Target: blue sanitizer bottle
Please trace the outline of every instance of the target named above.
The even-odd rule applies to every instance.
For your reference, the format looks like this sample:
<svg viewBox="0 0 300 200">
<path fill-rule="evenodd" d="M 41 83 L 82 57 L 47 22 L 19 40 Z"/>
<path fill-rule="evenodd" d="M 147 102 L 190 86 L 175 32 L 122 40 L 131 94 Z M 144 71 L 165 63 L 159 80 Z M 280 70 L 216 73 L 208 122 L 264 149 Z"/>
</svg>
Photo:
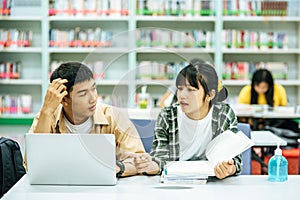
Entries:
<svg viewBox="0 0 300 200">
<path fill-rule="evenodd" d="M 287 159 L 283 156 L 282 155 L 282 151 L 279 147 L 279 143 L 275 151 L 275 155 L 270 158 L 268 165 L 268 181 L 275 182 L 284 182 L 288 180 L 288 163 Z"/>
</svg>

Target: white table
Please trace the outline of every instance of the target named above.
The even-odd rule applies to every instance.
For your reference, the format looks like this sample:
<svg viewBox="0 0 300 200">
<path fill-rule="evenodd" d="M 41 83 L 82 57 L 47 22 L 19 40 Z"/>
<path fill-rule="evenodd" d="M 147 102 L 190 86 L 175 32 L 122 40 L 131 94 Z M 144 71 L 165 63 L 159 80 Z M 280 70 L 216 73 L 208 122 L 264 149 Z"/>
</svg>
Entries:
<svg viewBox="0 0 300 200">
<path fill-rule="evenodd" d="M 239 104 L 234 104 L 230 106 L 234 109 L 234 110 L 237 116 L 240 117 L 251 117 L 256 118 L 275 119 L 284 119 L 289 118 L 287 119 L 296 118 L 300 118 L 300 114 L 298 109 L 296 113 L 296 111 L 294 106 L 275 106 L 272 111 L 268 111 L 268 106 L 264 105 L 259 105 Z"/>
<path fill-rule="evenodd" d="M 239 104 L 232 104 L 231 106 L 234 110 L 238 118 L 246 118 L 246 120 L 252 119 L 252 128 L 256 130 L 259 129 L 259 124 L 260 120 L 267 121 L 274 119 L 279 119 L 283 120 L 288 119 L 300 119 L 300 109 L 299 111 L 300 106 L 296 106 L 298 107 L 296 108 L 293 106 L 277 106 L 273 108 L 273 112 L 268 110 L 268 106 L 264 105 L 259 105 Z"/>
<path fill-rule="evenodd" d="M 287 142 L 281 138 L 274 134 L 270 131 L 251 131 L 251 140 L 256 144 L 253 146 L 264 146 L 262 147 L 271 146 L 277 146 L 277 144 L 280 144 L 280 146 L 286 146 L 287 144 Z"/>
<path fill-rule="evenodd" d="M 261 149 L 261 157 L 257 156 L 258 161 L 261 165 L 261 174 L 264 174 L 264 167 L 267 167 L 264 162 L 265 155 L 264 148 L 265 147 L 274 147 L 278 144 L 281 146 L 286 146 L 287 144 L 287 142 L 281 138 L 274 134 L 270 131 L 251 131 L 251 140 L 255 143 L 254 146 L 262 148 Z M 252 153 L 254 153 L 253 151 Z"/>
<path fill-rule="evenodd" d="M 300 175 L 289 175 L 288 181 L 283 183 L 269 182 L 267 180 L 267 176 L 261 175 L 242 175 L 228 178 L 221 180 L 212 180 L 203 185 L 166 185 L 159 183 L 159 176 L 154 176 L 150 177 L 146 176 L 137 176 L 120 179 L 116 186 L 44 186 L 30 185 L 28 181 L 27 175 L 25 175 L 8 193 L 4 195 L 3 200 L 57 200 L 61 199 L 68 200 L 97 200 L 146 200 L 161 199 L 165 200 L 170 199 L 174 200 L 181 199 L 199 199 L 212 200 L 229 199 L 233 200 L 238 199 L 248 200 L 259 199 L 271 200 L 294 199 L 299 199 L 299 194 L 298 190 L 300 183 Z"/>
</svg>

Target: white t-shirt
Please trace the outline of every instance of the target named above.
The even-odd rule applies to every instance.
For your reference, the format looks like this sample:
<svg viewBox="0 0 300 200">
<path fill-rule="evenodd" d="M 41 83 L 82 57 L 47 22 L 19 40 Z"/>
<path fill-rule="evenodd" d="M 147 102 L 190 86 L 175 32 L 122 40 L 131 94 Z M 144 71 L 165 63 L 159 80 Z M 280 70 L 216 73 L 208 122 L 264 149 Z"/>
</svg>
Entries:
<svg viewBox="0 0 300 200">
<path fill-rule="evenodd" d="M 178 108 L 178 117 L 179 139 L 180 151 L 180 155 L 179 160 L 189 160 L 194 157 L 206 158 L 205 153 L 206 148 L 208 144 L 211 140 L 213 135 L 212 132 L 212 115 L 213 105 L 211 108 L 206 117 L 200 120 L 193 120 L 187 117 L 182 111 L 180 105 Z"/>
<path fill-rule="evenodd" d="M 90 132 L 92 128 L 92 119 L 90 116 L 86 121 L 81 124 L 77 125 L 72 124 L 64 115 L 64 119 L 66 126 L 66 127 L 69 133 L 73 133 L 80 134 L 90 133 Z"/>
</svg>

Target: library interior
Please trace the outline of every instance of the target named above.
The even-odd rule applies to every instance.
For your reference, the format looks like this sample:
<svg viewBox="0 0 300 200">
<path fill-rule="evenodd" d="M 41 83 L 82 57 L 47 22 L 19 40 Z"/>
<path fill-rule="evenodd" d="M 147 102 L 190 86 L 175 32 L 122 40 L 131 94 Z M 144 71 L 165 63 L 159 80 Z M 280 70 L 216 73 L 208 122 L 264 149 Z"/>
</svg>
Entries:
<svg viewBox="0 0 300 200">
<path fill-rule="evenodd" d="M 214 108 L 220 103 L 227 105 L 233 110 L 237 122 L 235 132 L 242 131 L 248 146 L 230 159 L 240 154 L 243 169 L 240 174 L 219 180 L 206 176 L 199 177 L 185 171 L 179 172 L 189 177 L 178 176 L 179 170 L 175 172 L 176 176 L 164 174 L 166 183 L 162 184 L 161 176 L 148 176 L 145 171 L 141 175 L 119 178 L 115 186 L 103 188 L 78 187 L 78 191 L 72 186 L 58 186 L 51 188 L 30 183 L 31 179 L 25 164 L 20 176 L 6 179 L 4 170 L 6 141 L 1 140 L 0 157 L 2 183 L 0 193 L 3 199 L 22 199 L 26 194 L 27 199 L 46 198 L 84 198 L 107 197 L 131 199 L 143 198 L 150 199 L 161 197 L 163 191 L 167 191 L 173 199 L 185 198 L 202 191 L 210 199 L 230 196 L 226 189 L 245 195 L 246 191 L 255 189 L 274 197 L 282 196 L 283 191 L 287 198 L 295 199 L 298 193 L 290 189 L 300 184 L 300 0 L 45 0 L 0 0 L 0 138 L 7 138 L 14 142 L 20 153 L 18 158 L 22 164 L 28 154 L 27 136 L 30 132 L 37 116 L 43 107 L 51 85 L 50 79 L 64 63 L 75 62 L 81 63 L 88 67 L 95 82 L 95 88 L 97 95 L 96 103 L 111 106 L 120 110 L 130 121 L 138 133 L 147 155 L 155 155 L 155 143 L 161 143 L 158 139 L 161 127 L 164 111 L 173 106 L 178 106 L 178 113 L 184 114 L 183 88 L 187 87 L 187 93 L 205 88 L 200 80 L 211 81 L 197 70 L 200 74 L 196 79 L 199 88 L 193 86 L 192 75 L 181 73 L 189 66 L 212 66 L 218 77 L 216 90 L 212 90 L 214 95 L 220 96 L 224 87 L 227 98 L 213 105 L 212 100 L 209 105 Z M 285 185 L 273 185 L 270 177 L 274 156 L 282 156 L 287 162 L 287 179 Z M 178 143 L 183 144 L 181 137 L 168 138 L 169 151 Z M 177 130 L 187 130 L 182 121 L 175 124 Z M 69 122 L 66 130 L 74 130 L 74 126 L 65 115 L 63 119 Z M 180 85 L 179 75 L 186 75 L 185 86 Z M 117 163 L 117 168 L 124 174 L 124 164 Z M 189 163 L 186 167 L 190 173 L 196 165 Z M 65 96 L 59 104 L 65 109 Z M 221 113 L 215 120 L 223 121 Z M 172 128 L 169 123 L 165 135 Z M 216 186 L 225 185 L 224 191 Z M 220 190 L 218 195 L 214 195 L 214 190 Z M 5 181 L 12 182 L 5 188 Z M 214 113 L 210 124 L 214 125 Z M 209 145 L 204 141 L 200 145 Z M 207 188 L 201 188 L 205 184 Z"/>
</svg>

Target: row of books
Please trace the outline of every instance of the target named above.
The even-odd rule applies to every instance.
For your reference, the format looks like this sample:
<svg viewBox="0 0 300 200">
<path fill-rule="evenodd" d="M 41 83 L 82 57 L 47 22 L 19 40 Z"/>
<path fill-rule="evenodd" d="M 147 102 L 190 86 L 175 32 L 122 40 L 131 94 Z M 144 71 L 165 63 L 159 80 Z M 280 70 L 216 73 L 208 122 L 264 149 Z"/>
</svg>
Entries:
<svg viewBox="0 0 300 200">
<path fill-rule="evenodd" d="M 50 16 L 54 15 L 61 16 L 118 16 L 127 15 L 129 14 L 129 10 L 128 5 L 129 1 L 127 0 L 75 0 L 77 1 L 71 0 L 50 0 L 49 3 L 49 14 Z"/>
<path fill-rule="evenodd" d="M 13 48 L 16 47 L 30 47 L 31 45 L 32 40 L 33 36 L 33 32 L 31 30 L 27 31 L 20 30 L 16 29 L 10 29 L 6 30 L 4 29 L 0 29 L 0 48 L 9 47 Z"/>
<path fill-rule="evenodd" d="M 53 0 L 49 0 L 49 16 L 55 15 L 62 16 L 116 16 L 129 15 L 129 4 L 128 0 Z M 187 16 L 208 16 L 215 15 L 216 0 L 141 0 L 137 0 L 136 11 L 137 15 L 142 15 Z M 259 16 L 286 16 L 288 12 L 289 1 L 284 1 L 246 0 L 223 0 L 223 15 L 236 15 Z M 6 16 L 15 13 L 13 9 L 19 10 L 20 5 L 24 7 L 23 3 L 12 3 L 15 1 L 9 0 L 0 0 L 0 15 Z M 28 3 L 27 8 L 31 6 L 40 7 L 40 2 L 35 0 Z"/>
<path fill-rule="evenodd" d="M 11 7 L 12 1 L 10 0 L 0 0 L 0 16 L 7 16 L 11 14 Z"/>
<path fill-rule="evenodd" d="M 30 16 L 37 15 L 41 15 L 41 0 L 25 0 L 27 1 L 21 0 L 0 0 L 0 16 L 7 16 L 11 15 L 12 16 L 21 16 L 32 15 Z"/>
<path fill-rule="evenodd" d="M 215 32 L 202 30 L 180 31 L 176 31 L 165 29 L 137 29 L 136 32 L 137 47 L 164 47 L 185 48 L 189 47 L 206 48 L 211 48 L 214 46 L 215 36 Z"/>
<path fill-rule="evenodd" d="M 222 33 L 223 47 L 228 48 L 238 48 L 259 49 L 287 49 L 288 47 L 288 35 L 284 33 L 280 32 L 260 32 L 248 30 L 239 30 L 231 29 L 229 30 L 223 30 Z"/>
<path fill-rule="evenodd" d="M 272 74 L 274 79 L 280 79 L 285 80 L 287 79 L 288 69 L 288 64 L 285 62 L 227 62 L 223 64 L 222 79 L 225 80 L 231 80 L 229 79 L 235 80 L 233 79 L 246 80 L 251 79 L 254 72 L 258 69 L 264 68 L 269 70 Z"/>
<path fill-rule="evenodd" d="M 126 99 L 120 95 L 103 94 L 100 92 L 98 92 L 98 102 L 119 107 L 126 107 Z"/>
<path fill-rule="evenodd" d="M 230 15 L 249 16 L 286 16 L 287 14 L 288 1 L 279 1 L 253 0 L 223 0 L 223 6 L 224 8 L 223 15 Z"/>
<path fill-rule="evenodd" d="M 98 27 L 94 29 L 89 29 L 83 30 L 79 27 L 76 27 L 76 28 L 69 30 L 50 29 L 50 37 L 49 46 L 52 47 L 108 47 L 112 46 L 111 39 L 113 34 L 112 31 L 105 31 L 99 27 Z"/>
<path fill-rule="evenodd" d="M 27 114 L 31 112 L 32 110 L 32 96 L 27 94 L 14 95 L 6 94 L 0 94 L 0 114 Z"/>
<path fill-rule="evenodd" d="M 97 62 L 92 62 L 84 63 L 92 70 L 95 81 L 97 82 L 104 79 L 105 75 L 105 63 L 102 61 L 95 61 Z M 63 61 L 53 60 L 50 64 L 50 68 L 49 77 L 50 77 L 53 71 L 57 68 L 63 63 L 64 63 Z"/>
<path fill-rule="evenodd" d="M 213 0 L 137 0 L 137 5 L 136 14 L 139 15 L 147 15 L 158 16 L 156 15 L 165 16 L 208 16 L 215 15 L 215 1 Z"/>
<path fill-rule="evenodd" d="M 146 80 L 173 80 L 181 69 L 187 65 L 187 62 L 180 62 L 176 63 L 174 62 L 170 62 L 160 63 L 152 61 L 143 61 L 138 63 L 136 70 L 136 77 L 137 79 Z"/>
<path fill-rule="evenodd" d="M 216 0 L 185 0 L 187 1 L 179 0 L 137 0 L 137 9 L 136 11 L 137 15 L 170 16 L 210 16 L 216 14 L 215 10 L 216 4 Z M 288 1 L 276 1 L 254 0 L 223 0 L 223 15 L 248 16 L 286 16 L 288 13 Z"/>
<path fill-rule="evenodd" d="M 17 61 L 18 62 L 11 61 L 13 62 L 7 61 L 5 62 L 0 62 L 0 79 L 18 79 L 20 78 L 21 66 L 21 62 Z"/>
</svg>

